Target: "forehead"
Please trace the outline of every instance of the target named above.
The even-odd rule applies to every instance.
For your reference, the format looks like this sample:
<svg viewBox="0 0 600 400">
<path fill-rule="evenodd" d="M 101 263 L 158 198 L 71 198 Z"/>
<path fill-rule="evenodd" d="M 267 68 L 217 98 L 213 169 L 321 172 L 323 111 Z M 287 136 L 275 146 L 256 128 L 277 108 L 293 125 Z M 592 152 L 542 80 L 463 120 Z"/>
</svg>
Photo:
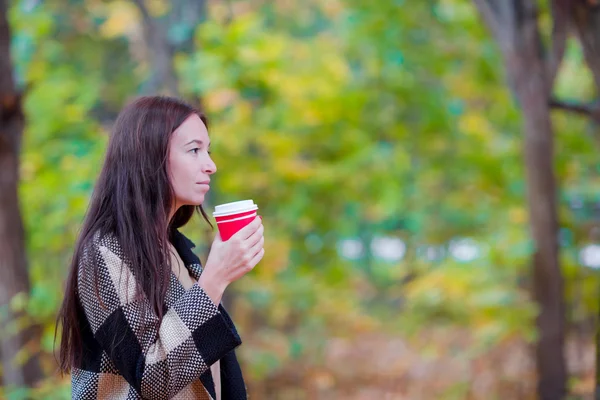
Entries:
<svg viewBox="0 0 600 400">
<path fill-rule="evenodd" d="M 209 142 L 208 130 L 198 115 L 194 114 L 190 116 L 174 131 L 171 139 L 174 144 L 185 144 L 193 140 L 199 140 L 206 144 L 210 143 Z"/>
</svg>

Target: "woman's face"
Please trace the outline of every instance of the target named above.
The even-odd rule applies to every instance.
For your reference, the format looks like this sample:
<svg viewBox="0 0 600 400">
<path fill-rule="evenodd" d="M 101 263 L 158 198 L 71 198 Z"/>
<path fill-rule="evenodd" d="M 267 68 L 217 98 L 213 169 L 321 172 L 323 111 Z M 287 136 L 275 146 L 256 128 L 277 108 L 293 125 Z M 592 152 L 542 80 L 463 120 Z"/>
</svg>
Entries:
<svg viewBox="0 0 600 400">
<path fill-rule="evenodd" d="M 168 169 L 171 183 L 175 193 L 175 210 L 184 205 L 201 205 L 209 188 L 210 177 L 217 169 L 209 154 L 210 142 L 206 126 L 198 116 L 194 114 L 187 118 L 171 135 L 169 146 Z"/>
</svg>

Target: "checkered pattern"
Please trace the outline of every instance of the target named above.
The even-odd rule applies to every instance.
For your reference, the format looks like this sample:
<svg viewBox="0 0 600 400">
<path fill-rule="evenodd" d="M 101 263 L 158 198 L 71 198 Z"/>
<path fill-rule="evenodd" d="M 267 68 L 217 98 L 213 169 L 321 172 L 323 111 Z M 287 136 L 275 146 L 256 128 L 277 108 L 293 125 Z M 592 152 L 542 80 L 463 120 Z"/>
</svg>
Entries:
<svg viewBox="0 0 600 400">
<path fill-rule="evenodd" d="M 137 294 L 135 278 L 131 270 L 123 261 L 123 254 L 116 238 L 111 235 L 100 237 L 96 235 L 80 260 L 78 274 L 78 293 L 82 312 L 81 321 L 84 346 L 83 363 L 72 371 L 72 398 L 77 399 L 212 399 L 216 396 L 209 367 L 220 359 L 222 399 L 246 399 L 246 390 L 240 368 L 233 350 L 241 341 L 229 316 L 222 306 L 217 307 L 197 283 L 186 291 L 172 273 L 164 304 L 166 311 L 160 324 L 147 299 Z M 202 270 L 199 260 L 191 251 L 192 243 L 176 230 L 171 240 L 192 276 L 197 280 Z M 96 293 L 94 275 L 97 275 L 98 289 Z"/>
</svg>

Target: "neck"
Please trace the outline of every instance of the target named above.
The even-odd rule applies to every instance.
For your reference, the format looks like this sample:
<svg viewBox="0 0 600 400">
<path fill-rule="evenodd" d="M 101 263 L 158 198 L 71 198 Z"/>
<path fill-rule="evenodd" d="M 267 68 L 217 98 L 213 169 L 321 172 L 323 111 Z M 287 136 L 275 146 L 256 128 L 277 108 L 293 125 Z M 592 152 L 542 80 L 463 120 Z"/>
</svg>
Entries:
<svg viewBox="0 0 600 400">
<path fill-rule="evenodd" d="M 169 213 L 168 218 L 168 225 L 170 224 L 175 214 L 179 208 L 179 206 L 174 206 Z"/>
</svg>

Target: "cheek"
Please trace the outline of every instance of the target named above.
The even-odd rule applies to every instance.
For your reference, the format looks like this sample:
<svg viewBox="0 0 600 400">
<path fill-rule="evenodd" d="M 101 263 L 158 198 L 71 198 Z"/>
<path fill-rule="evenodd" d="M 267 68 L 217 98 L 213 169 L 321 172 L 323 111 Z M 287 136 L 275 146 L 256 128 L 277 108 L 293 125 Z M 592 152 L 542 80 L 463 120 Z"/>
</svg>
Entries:
<svg viewBox="0 0 600 400">
<path fill-rule="evenodd" d="M 170 160 L 170 177 L 172 181 L 173 186 L 177 189 L 183 189 L 189 186 L 194 180 L 196 176 L 196 169 L 194 164 L 184 159 L 174 159 Z"/>
<path fill-rule="evenodd" d="M 181 161 L 176 158 L 171 158 L 169 161 L 169 177 L 173 186 L 177 191 L 182 181 L 182 168 Z"/>
</svg>

